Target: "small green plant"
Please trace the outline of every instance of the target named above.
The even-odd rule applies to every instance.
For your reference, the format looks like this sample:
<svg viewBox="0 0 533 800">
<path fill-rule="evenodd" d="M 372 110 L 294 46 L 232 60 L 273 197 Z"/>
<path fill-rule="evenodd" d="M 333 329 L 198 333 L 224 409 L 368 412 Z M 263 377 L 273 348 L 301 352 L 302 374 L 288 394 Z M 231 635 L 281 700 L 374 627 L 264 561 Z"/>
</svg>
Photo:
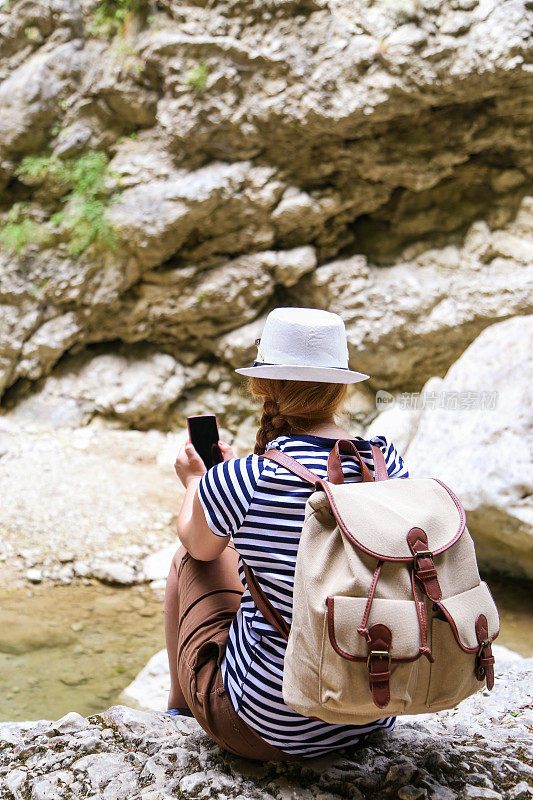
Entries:
<svg viewBox="0 0 533 800">
<path fill-rule="evenodd" d="M 118 236 L 104 215 L 106 204 L 93 198 L 88 199 L 81 199 L 73 204 L 64 215 L 62 221 L 62 227 L 69 235 L 68 251 L 72 256 L 77 257 L 90 245 L 96 243 L 102 248 L 116 251 L 118 244 Z"/>
<path fill-rule="evenodd" d="M 49 276 L 40 281 L 32 284 L 29 289 L 30 292 L 33 296 L 38 298 L 41 294 L 42 291 L 50 281 Z"/>
<path fill-rule="evenodd" d="M 25 156 L 19 164 L 15 171 L 15 175 L 28 177 L 39 181 L 43 181 L 49 176 L 59 181 L 64 181 L 68 180 L 68 175 L 63 161 L 54 155 L 44 154 Z"/>
<path fill-rule="evenodd" d="M 35 26 L 29 26 L 24 29 L 25 36 L 32 41 L 38 40 L 40 38 L 40 34 L 39 29 Z"/>
<path fill-rule="evenodd" d="M 30 218 L 25 218 L 21 215 L 14 215 L 11 208 L 7 219 L 0 229 L 0 245 L 12 252 L 19 254 L 28 247 L 28 245 L 35 242 L 40 243 L 42 239 L 42 226 L 38 223 Z"/>
<path fill-rule="evenodd" d="M 19 253 L 32 242 L 44 247 L 55 236 L 62 235 L 68 237 L 68 253 L 77 258 L 88 246 L 95 244 L 103 249 L 116 250 L 119 240 L 115 230 L 105 217 L 105 209 L 120 194 L 120 190 L 109 196 L 104 184 L 105 173 L 120 178 L 119 173 L 108 170 L 108 156 L 100 151 L 90 151 L 75 159 L 62 159 L 54 155 L 44 154 L 26 156 L 17 167 L 16 174 L 29 176 L 43 182 L 48 179 L 56 179 L 69 188 L 61 200 L 65 205 L 52 214 L 44 223 L 36 222 L 29 217 L 27 205 L 19 203 L 14 205 L 7 215 L 4 223 L 0 228 L 0 243 L 10 250 Z"/>
<path fill-rule="evenodd" d="M 202 62 L 195 67 L 187 71 L 185 78 L 186 83 L 196 94 L 200 94 L 204 91 L 209 75 L 209 70 L 206 62 Z"/>
<path fill-rule="evenodd" d="M 90 34 L 97 35 L 111 36 L 121 31 L 128 16 L 138 14 L 145 10 L 145 4 L 144 0 L 102 0 L 94 11 L 92 20 L 88 28 Z"/>
</svg>

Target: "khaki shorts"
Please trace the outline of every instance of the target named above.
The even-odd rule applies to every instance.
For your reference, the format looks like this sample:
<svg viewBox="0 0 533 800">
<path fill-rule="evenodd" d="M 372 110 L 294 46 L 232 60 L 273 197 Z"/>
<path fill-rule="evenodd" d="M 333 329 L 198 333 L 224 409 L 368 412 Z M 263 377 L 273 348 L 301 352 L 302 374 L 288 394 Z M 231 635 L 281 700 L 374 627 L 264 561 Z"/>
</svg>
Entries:
<svg viewBox="0 0 533 800">
<path fill-rule="evenodd" d="M 299 756 L 287 754 L 267 743 L 245 723 L 236 712 L 224 688 L 220 667 L 225 651 L 230 626 L 239 606 L 244 588 L 238 576 L 238 555 L 231 541 L 221 555 L 212 561 L 198 561 L 185 552 L 178 569 L 178 595 L 179 611 L 178 634 L 178 674 L 180 685 L 188 705 L 200 725 L 212 739 L 229 752 L 243 757 L 265 761 L 302 761 Z"/>
</svg>

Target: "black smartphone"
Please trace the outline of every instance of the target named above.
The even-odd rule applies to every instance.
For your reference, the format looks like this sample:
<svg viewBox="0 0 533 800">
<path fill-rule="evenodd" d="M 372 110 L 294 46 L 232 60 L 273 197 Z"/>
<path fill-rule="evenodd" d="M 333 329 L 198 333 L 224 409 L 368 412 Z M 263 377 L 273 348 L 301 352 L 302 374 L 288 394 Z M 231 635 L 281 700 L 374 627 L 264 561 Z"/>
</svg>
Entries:
<svg viewBox="0 0 533 800">
<path fill-rule="evenodd" d="M 206 469 L 210 469 L 214 465 L 223 461 L 223 456 L 218 446 L 219 434 L 216 415 L 195 415 L 187 417 L 187 423 L 190 440 L 204 462 Z"/>
</svg>

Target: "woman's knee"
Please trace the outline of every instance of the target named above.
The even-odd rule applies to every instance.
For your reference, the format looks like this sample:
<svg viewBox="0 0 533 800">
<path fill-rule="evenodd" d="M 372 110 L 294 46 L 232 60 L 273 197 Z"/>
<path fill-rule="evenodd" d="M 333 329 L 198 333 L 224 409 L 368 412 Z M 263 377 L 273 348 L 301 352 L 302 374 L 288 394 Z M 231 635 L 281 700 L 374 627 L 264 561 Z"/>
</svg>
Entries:
<svg viewBox="0 0 533 800">
<path fill-rule="evenodd" d="M 181 562 L 185 554 L 188 552 L 184 546 L 185 545 L 180 545 L 172 559 L 170 570 L 171 574 L 174 570 L 177 573 L 179 570 Z"/>
</svg>

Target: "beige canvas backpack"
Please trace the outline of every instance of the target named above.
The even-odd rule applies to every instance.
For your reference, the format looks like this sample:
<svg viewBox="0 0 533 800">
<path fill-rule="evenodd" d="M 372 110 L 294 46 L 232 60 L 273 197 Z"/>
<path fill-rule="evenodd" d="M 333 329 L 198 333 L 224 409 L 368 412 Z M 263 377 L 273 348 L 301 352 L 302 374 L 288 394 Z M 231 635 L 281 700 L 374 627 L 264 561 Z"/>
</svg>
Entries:
<svg viewBox="0 0 533 800">
<path fill-rule="evenodd" d="M 387 716 L 433 712 L 453 707 L 483 687 L 493 688 L 494 662 L 490 643 L 499 635 L 499 614 L 486 582 L 480 580 L 472 538 L 468 532 L 464 508 L 452 490 L 437 478 L 389 479 L 382 451 L 372 444 L 375 478 L 350 440 L 339 440 L 328 457 L 327 480 L 321 479 L 296 460 L 275 448 L 263 454 L 314 485 L 315 490 L 307 500 L 295 567 L 292 627 L 269 601 L 249 567 L 244 565 L 246 579 L 257 608 L 286 640 L 282 688 L 284 702 L 300 714 L 331 723 L 360 724 Z M 363 482 L 344 483 L 340 453 L 352 453 L 359 459 Z"/>
</svg>

